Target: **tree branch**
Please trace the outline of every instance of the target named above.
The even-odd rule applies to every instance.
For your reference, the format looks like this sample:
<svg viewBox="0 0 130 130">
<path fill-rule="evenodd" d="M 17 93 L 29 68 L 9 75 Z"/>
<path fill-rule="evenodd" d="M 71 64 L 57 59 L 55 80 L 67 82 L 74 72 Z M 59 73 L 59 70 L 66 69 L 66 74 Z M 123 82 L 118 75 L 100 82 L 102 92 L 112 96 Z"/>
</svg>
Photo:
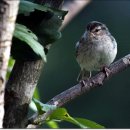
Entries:
<svg viewBox="0 0 130 130">
<path fill-rule="evenodd" d="M 68 10 L 69 11 L 66 17 L 65 16 L 65 20 L 64 20 L 62 25 L 61 28 L 61 29 L 65 28 L 65 26 L 79 13 L 84 7 L 85 9 L 85 6 L 89 4 L 91 1 L 92 0 L 75 0 L 71 1 L 66 1 L 66 5 L 65 3 L 62 8 L 64 10 Z"/>
<path fill-rule="evenodd" d="M 89 92 L 91 89 L 99 87 L 103 85 L 103 82 L 116 74 L 122 71 L 128 67 L 130 67 L 130 54 L 129 54 L 124 57 L 120 59 L 109 66 L 111 67 L 107 68 L 110 70 L 110 73 L 107 78 L 106 75 L 104 72 L 100 72 L 94 76 L 90 78 L 90 80 L 85 81 L 85 85 L 83 85 L 80 83 L 66 90 L 52 98 L 49 102 L 46 103 L 50 105 L 56 105 L 54 106 L 60 107 L 71 101 L 76 98 L 85 93 Z M 32 118 L 30 118 L 28 123 L 32 124 L 36 124 L 36 125 L 41 122 L 45 122 L 45 121 L 53 111 L 51 111 L 53 110 L 49 111 L 42 115 L 35 114 Z"/>
<path fill-rule="evenodd" d="M 32 98 L 37 82 L 39 78 L 43 63 L 42 60 L 37 60 L 35 61 L 16 61 L 15 65 L 14 66 L 8 82 L 6 87 L 5 98 L 5 112 L 4 123 L 4 127 L 9 128 L 24 128 L 25 126 L 25 121 L 27 120 L 28 106 Z"/>
<path fill-rule="evenodd" d="M 10 56 L 10 52 L 11 44 L 13 33 L 15 26 L 15 22 L 17 14 L 18 8 L 19 0 L 15 1 L 1 0 L 0 1 L 0 127 L 1 129 L 3 124 L 4 108 L 4 94 L 6 78 L 6 74 L 8 66 L 8 61 Z"/>
</svg>

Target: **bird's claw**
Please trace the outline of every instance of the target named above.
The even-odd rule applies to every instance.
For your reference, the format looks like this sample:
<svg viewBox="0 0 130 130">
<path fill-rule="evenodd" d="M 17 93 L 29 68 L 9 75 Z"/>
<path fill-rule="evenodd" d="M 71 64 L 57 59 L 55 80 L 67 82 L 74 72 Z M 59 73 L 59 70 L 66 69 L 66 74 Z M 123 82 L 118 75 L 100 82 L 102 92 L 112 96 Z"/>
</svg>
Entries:
<svg viewBox="0 0 130 130">
<path fill-rule="evenodd" d="M 82 87 L 86 85 L 85 80 L 80 80 L 79 83 L 80 83 Z"/>
<path fill-rule="evenodd" d="M 110 77 L 109 76 L 111 72 L 109 68 L 105 66 L 104 68 L 103 66 L 103 72 L 104 72 L 106 77 Z"/>
</svg>

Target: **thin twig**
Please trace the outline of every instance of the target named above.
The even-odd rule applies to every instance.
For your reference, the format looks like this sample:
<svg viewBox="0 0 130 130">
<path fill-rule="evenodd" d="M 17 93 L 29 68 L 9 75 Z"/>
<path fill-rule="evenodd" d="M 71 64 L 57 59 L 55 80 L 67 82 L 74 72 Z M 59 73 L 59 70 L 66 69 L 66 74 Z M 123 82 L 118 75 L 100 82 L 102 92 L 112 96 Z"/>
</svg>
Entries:
<svg viewBox="0 0 130 130">
<path fill-rule="evenodd" d="M 107 79 L 108 79 L 118 73 L 122 71 L 128 67 L 130 66 L 130 54 L 129 54 L 124 57 L 120 59 L 112 64 L 107 68 L 111 71 L 110 72 L 109 74 L 107 78 L 106 75 L 104 72 L 100 72 L 94 76 L 89 79 L 90 80 L 85 81 L 85 85 L 83 85 L 80 83 L 66 90 L 52 98 L 49 102 L 46 103 L 50 105 L 56 105 L 54 106 L 60 107 L 71 101 L 77 97 L 78 97 L 83 94 L 89 92 L 92 88 L 96 88 L 102 86 L 104 81 Z M 48 112 L 42 115 L 35 116 L 35 118 L 30 118 L 29 120 L 29 124 L 36 124 L 41 122 L 45 122 L 45 121 L 50 115 L 53 111 L 48 111 Z"/>
<path fill-rule="evenodd" d="M 65 28 L 66 25 L 77 15 L 80 11 L 86 7 L 86 5 L 87 5 L 92 1 L 90 0 L 76 0 L 72 1 L 66 1 L 66 5 L 65 3 L 62 8 L 64 10 L 68 10 L 69 11 L 65 18 L 61 27 L 61 29 Z"/>
</svg>

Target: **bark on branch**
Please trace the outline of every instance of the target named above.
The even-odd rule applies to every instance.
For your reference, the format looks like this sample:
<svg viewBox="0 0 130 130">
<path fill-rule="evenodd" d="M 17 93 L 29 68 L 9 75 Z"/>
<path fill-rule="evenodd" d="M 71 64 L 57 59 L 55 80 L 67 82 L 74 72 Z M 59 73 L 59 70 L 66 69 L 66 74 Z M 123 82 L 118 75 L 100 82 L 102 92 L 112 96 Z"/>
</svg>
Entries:
<svg viewBox="0 0 130 130">
<path fill-rule="evenodd" d="M 6 78 L 6 74 L 8 65 L 8 61 L 10 56 L 10 50 L 11 44 L 13 33 L 15 26 L 15 22 L 17 14 L 18 8 L 19 0 L 14 1 L 6 0 L 0 0 L 0 127 L 1 129 L 3 124 L 4 108 L 4 93 Z"/>
<path fill-rule="evenodd" d="M 30 102 L 32 98 L 34 91 L 35 88 L 40 75 L 41 69 L 43 64 L 42 60 L 38 60 L 36 61 L 16 61 L 15 65 L 14 66 L 8 82 L 6 87 L 5 98 L 5 110 L 4 123 L 4 127 L 9 128 L 24 128 L 25 126 L 25 122 L 27 119 L 28 109 L 28 105 Z"/>
<path fill-rule="evenodd" d="M 124 57 L 120 59 L 109 66 L 111 67 L 107 68 L 111 71 L 110 72 L 107 78 L 106 75 L 104 72 L 100 72 L 94 76 L 89 79 L 91 80 L 85 81 L 85 85 L 83 85 L 80 83 L 66 90 L 52 98 L 49 102 L 46 103 L 52 105 L 57 105 L 55 106 L 60 107 L 71 101 L 76 98 L 85 93 L 89 92 L 91 89 L 99 87 L 103 85 L 103 82 L 116 74 L 122 71 L 128 67 L 130 67 L 130 54 L 129 54 Z M 30 118 L 28 123 L 32 124 L 36 124 L 37 126 L 37 123 L 44 122 L 49 116 L 53 111 L 48 111 L 48 112 L 42 115 L 39 115 L 39 117 L 36 113 L 32 118 Z"/>
</svg>

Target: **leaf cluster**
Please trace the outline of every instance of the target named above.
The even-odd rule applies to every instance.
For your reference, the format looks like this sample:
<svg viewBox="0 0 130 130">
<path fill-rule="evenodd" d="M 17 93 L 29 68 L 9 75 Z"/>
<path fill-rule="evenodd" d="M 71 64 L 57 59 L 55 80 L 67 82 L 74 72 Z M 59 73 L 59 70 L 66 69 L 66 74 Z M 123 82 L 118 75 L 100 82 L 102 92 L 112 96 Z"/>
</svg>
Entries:
<svg viewBox="0 0 130 130">
<path fill-rule="evenodd" d="M 33 101 L 37 109 L 38 114 L 41 115 L 44 113 L 45 113 L 52 110 L 53 111 L 51 115 L 50 113 L 50 116 L 46 119 L 46 123 L 51 122 L 49 121 L 53 122 L 52 121 L 59 123 L 62 121 L 65 121 L 73 124 L 76 125 L 81 128 L 105 128 L 105 127 L 93 121 L 87 119 L 74 117 L 70 116 L 66 109 L 64 108 L 59 108 L 54 105 L 50 105 L 41 103 L 40 101 L 34 98 L 33 97 Z M 40 118 L 38 123 L 37 121 L 38 124 L 42 124 Z"/>
<path fill-rule="evenodd" d="M 19 10 L 16 27 L 15 28 L 13 42 L 11 53 L 14 58 L 19 60 L 20 59 L 28 59 L 32 60 L 38 57 L 39 59 L 39 57 L 42 58 L 46 63 L 46 59 L 45 50 L 46 45 L 51 44 L 61 38 L 61 33 L 59 30 L 60 27 L 64 18 L 67 13 L 67 11 L 64 11 L 52 8 L 46 5 L 41 5 L 24 0 L 21 0 L 20 3 Z M 37 17 L 33 17 L 33 19 L 31 19 L 32 15 L 36 14 L 34 13 L 37 12 L 37 14 L 40 14 L 40 19 L 41 20 L 37 21 L 37 24 L 33 24 L 36 22 L 34 22 Z M 44 19 L 43 14 L 49 15 L 48 16 L 48 18 L 46 20 Z M 19 17 L 21 17 L 25 20 L 22 22 L 21 18 L 19 21 Z M 25 22 L 27 19 L 27 25 L 26 22 Z"/>
</svg>

